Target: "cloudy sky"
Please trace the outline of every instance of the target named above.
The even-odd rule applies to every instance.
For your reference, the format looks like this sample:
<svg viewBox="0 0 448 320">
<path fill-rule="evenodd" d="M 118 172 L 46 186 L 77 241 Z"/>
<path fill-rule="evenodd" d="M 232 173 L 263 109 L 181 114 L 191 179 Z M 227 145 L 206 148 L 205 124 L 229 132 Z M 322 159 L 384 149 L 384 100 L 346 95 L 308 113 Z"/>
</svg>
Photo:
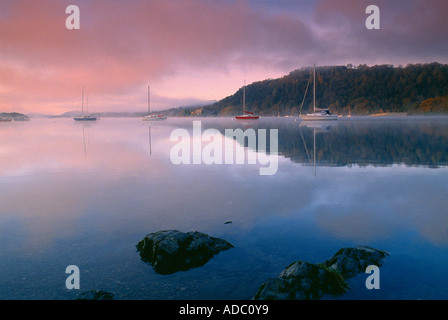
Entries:
<svg viewBox="0 0 448 320">
<path fill-rule="evenodd" d="M 0 112 L 46 113 L 59 114 L 71 110 L 80 110 L 82 87 L 87 91 L 90 112 L 119 111 L 147 111 L 147 86 L 151 86 L 151 106 L 154 111 L 211 100 L 219 100 L 233 93 L 245 83 L 283 76 L 295 69 L 312 65 L 383 64 L 405 65 L 409 63 L 448 62 L 448 2 L 444 0 L 191 0 L 0 0 Z M 368 16 L 365 11 L 369 4 L 376 4 L 380 10 L 380 30 L 368 30 L 364 24 Z M 74 4 L 80 9 L 80 30 L 66 29 L 66 7 Z"/>
</svg>

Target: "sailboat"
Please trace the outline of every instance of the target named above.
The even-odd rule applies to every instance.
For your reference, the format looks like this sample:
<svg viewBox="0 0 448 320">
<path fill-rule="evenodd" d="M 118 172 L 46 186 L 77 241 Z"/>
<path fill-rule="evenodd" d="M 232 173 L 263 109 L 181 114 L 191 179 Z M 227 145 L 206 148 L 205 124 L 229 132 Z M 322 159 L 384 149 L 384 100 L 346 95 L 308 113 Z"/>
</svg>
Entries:
<svg viewBox="0 0 448 320">
<path fill-rule="evenodd" d="M 259 119 L 259 116 L 254 114 L 253 112 L 246 111 L 245 108 L 245 83 L 244 81 L 243 92 L 243 114 L 241 115 L 235 116 L 235 119 L 242 120 L 254 120 Z"/>
<path fill-rule="evenodd" d="M 83 86 L 82 95 L 82 114 L 80 116 L 72 118 L 76 121 L 96 121 L 97 119 L 98 118 L 90 115 L 85 115 L 83 110 L 84 102 L 84 88 Z"/>
<path fill-rule="evenodd" d="M 335 114 L 331 113 L 329 109 L 326 109 L 316 108 L 315 97 L 315 87 L 316 89 L 315 80 L 315 66 L 314 64 L 313 75 L 313 113 L 309 113 L 305 115 L 299 114 L 300 118 L 303 120 L 309 121 L 316 120 L 320 121 L 325 120 L 337 120 L 338 118 L 339 117 Z"/>
<path fill-rule="evenodd" d="M 143 121 L 158 121 L 167 119 L 167 117 L 162 115 L 151 115 L 150 112 L 150 88 L 148 85 L 148 115 L 147 115 L 143 117 L 142 118 Z"/>
</svg>

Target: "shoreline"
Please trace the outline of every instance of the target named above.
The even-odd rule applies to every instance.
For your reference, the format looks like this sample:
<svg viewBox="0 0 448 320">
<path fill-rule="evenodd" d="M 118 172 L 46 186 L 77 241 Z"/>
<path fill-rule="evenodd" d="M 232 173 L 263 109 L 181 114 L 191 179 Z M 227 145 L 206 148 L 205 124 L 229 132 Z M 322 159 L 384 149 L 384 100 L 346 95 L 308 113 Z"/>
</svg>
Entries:
<svg viewBox="0 0 448 320">
<path fill-rule="evenodd" d="M 375 117 L 376 116 L 406 116 L 410 115 L 406 112 L 392 112 L 388 113 L 386 112 L 382 112 L 384 113 L 379 113 L 368 115 L 369 116 Z"/>
</svg>

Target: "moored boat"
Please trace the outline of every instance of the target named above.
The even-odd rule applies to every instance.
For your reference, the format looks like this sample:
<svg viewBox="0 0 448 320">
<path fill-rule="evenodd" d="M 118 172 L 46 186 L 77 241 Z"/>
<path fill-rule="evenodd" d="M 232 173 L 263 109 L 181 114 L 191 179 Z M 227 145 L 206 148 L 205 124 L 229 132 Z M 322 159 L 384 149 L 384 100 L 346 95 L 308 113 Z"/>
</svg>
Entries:
<svg viewBox="0 0 448 320">
<path fill-rule="evenodd" d="M 315 80 L 315 67 L 314 65 L 313 74 L 313 113 L 309 113 L 305 115 L 300 114 L 299 116 L 302 120 L 309 121 L 314 121 L 337 120 L 339 115 L 331 113 L 329 109 L 316 108 L 316 102 L 315 93 L 316 89 Z M 305 90 L 305 94 L 306 96 L 306 92 Z M 303 103 L 302 101 L 302 105 L 303 107 Z"/>
<path fill-rule="evenodd" d="M 86 116 L 84 113 L 84 109 L 83 105 L 84 99 L 84 88 L 83 86 L 82 95 L 82 114 L 79 116 L 72 118 L 76 121 L 96 121 L 98 118 L 87 114 Z"/>
<path fill-rule="evenodd" d="M 259 115 L 256 115 L 252 112 L 246 111 L 245 108 L 245 84 L 244 82 L 243 91 L 243 114 L 241 115 L 235 116 L 235 119 L 242 120 L 254 120 L 259 119 Z"/>
<path fill-rule="evenodd" d="M 254 114 L 253 112 L 246 111 L 245 110 L 243 115 L 235 116 L 236 119 L 243 120 L 250 120 L 259 119 L 259 116 Z"/>
<path fill-rule="evenodd" d="M 143 116 L 142 119 L 144 121 L 158 121 L 167 119 L 167 117 L 163 115 L 153 114 L 151 114 L 150 109 L 150 88 L 148 85 L 148 115 Z"/>
</svg>

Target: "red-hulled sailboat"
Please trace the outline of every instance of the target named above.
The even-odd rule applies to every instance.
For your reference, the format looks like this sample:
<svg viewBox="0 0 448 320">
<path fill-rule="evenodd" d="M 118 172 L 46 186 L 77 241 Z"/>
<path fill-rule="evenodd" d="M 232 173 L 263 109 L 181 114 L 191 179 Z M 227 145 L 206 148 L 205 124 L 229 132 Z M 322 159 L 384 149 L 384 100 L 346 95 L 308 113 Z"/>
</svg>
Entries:
<svg viewBox="0 0 448 320">
<path fill-rule="evenodd" d="M 243 91 L 243 114 L 241 115 L 235 116 L 235 119 L 242 120 L 254 120 L 259 119 L 259 115 L 256 115 L 252 112 L 246 111 L 245 108 L 245 84 L 244 82 Z"/>
<path fill-rule="evenodd" d="M 243 115 L 235 116 L 236 119 L 242 120 L 255 119 L 259 119 L 259 116 L 254 114 L 253 112 L 246 111 L 245 110 Z"/>
</svg>

